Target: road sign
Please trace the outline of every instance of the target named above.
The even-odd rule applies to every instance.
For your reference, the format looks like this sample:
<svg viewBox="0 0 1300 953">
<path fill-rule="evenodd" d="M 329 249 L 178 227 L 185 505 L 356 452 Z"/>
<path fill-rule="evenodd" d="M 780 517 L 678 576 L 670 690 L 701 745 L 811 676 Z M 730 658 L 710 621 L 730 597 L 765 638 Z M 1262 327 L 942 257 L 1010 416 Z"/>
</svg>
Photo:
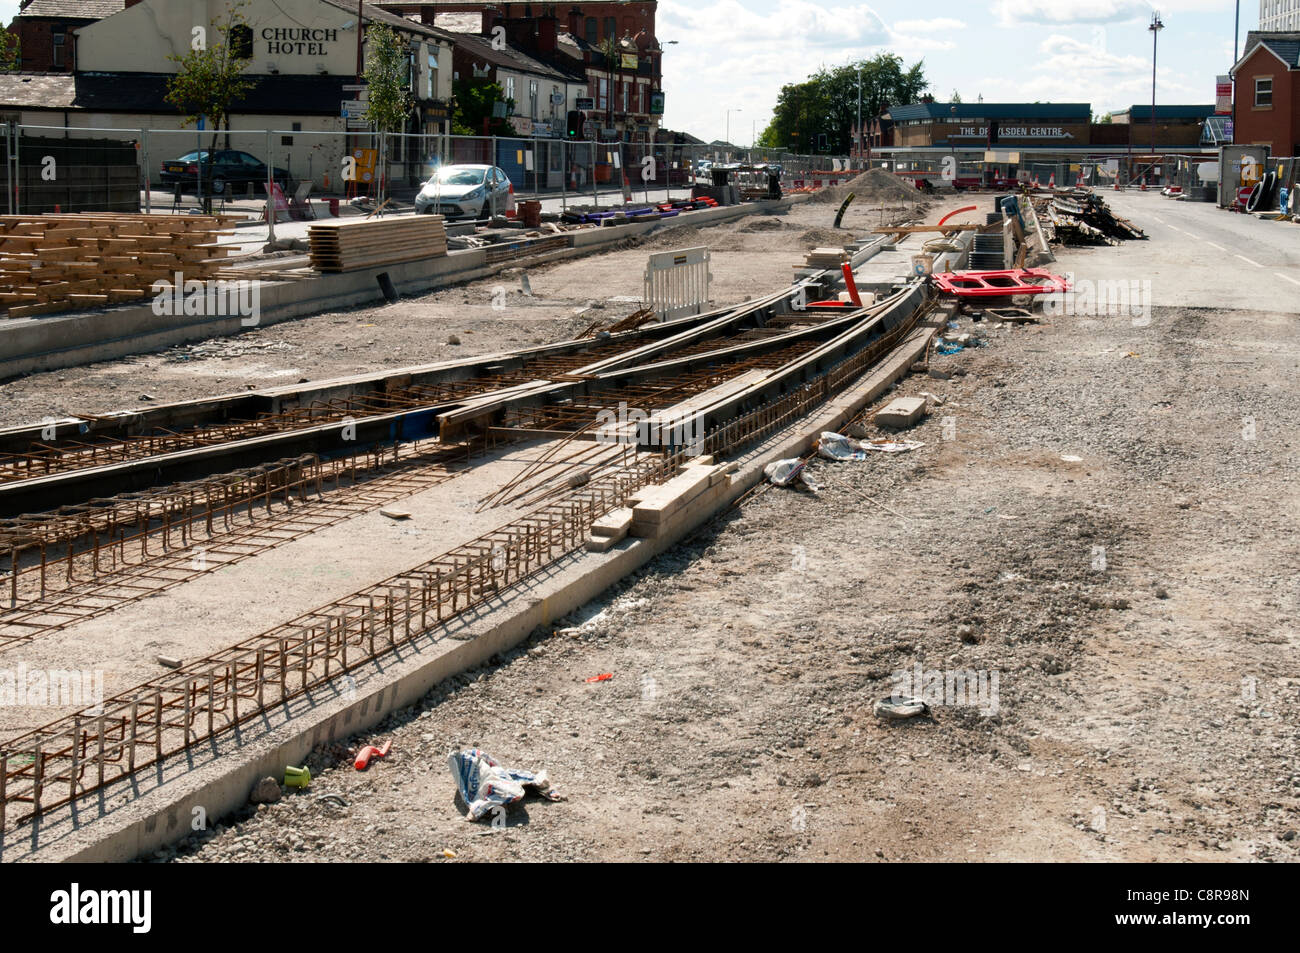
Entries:
<svg viewBox="0 0 1300 953">
<path fill-rule="evenodd" d="M 589 111 L 595 109 L 594 98 L 588 97 L 576 97 L 575 109 L 579 111 Z"/>
<path fill-rule="evenodd" d="M 362 92 L 368 90 L 368 84 L 346 84 L 342 86 L 342 92 Z"/>
<path fill-rule="evenodd" d="M 341 100 L 341 114 L 343 118 L 354 119 L 362 117 L 365 111 L 366 103 L 358 100 Z"/>
</svg>

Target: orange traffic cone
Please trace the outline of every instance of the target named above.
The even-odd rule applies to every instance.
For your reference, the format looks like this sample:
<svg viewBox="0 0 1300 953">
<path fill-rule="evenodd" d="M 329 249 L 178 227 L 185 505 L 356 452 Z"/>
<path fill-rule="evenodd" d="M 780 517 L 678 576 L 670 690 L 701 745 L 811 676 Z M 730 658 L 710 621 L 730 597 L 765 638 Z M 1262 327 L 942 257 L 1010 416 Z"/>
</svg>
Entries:
<svg viewBox="0 0 1300 953">
<path fill-rule="evenodd" d="M 1055 176 L 1053 171 L 1049 176 L 1048 188 L 1053 189 L 1055 188 Z"/>
<path fill-rule="evenodd" d="M 515 199 L 515 195 L 512 182 L 510 182 L 508 188 L 508 197 L 509 204 L 506 210 L 505 215 L 507 219 L 516 219 L 517 213 Z"/>
<path fill-rule="evenodd" d="M 1084 177 L 1082 171 L 1080 171 L 1076 183 L 1076 188 L 1084 188 L 1085 186 Z"/>
<path fill-rule="evenodd" d="M 1117 172 L 1114 184 L 1114 191 L 1120 191 L 1120 182 L 1118 173 Z"/>
<path fill-rule="evenodd" d="M 1140 191 L 1146 191 L 1147 189 L 1145 174 L 1141 179 L 1140 186 Z"/>
</svg>

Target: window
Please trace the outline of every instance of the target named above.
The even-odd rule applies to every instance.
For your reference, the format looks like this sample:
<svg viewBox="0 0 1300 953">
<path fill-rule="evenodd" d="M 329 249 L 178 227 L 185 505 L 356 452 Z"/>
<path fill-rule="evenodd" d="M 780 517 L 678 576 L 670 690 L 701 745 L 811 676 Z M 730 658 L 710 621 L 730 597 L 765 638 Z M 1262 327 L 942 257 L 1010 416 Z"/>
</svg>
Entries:
<svg viewBox="0 0 1300 953">
<path fill-rule="evenodd" d="M 1254 105 L 1257 107 L 1272 107 L 1273 85 L 1272 77 L 1260 77 L 1255 79 L 1255 96 Z"/>
<path fill-rule="evenodd" d="M 508 107 L 513 115 L 513 102 L 515 98 L 515 76 L 507 76 L 505 84 L 505 95 Z"/>
<path fill-rule="evenodd" d="M 604 37 L 611 38 L 617 39 L 617 23 L 615 17 L 606 17 L 604 20 Z"/>
<path fill-rule="evenodd" d="M 596 105 L 597 109 L 606 109 L 608 105 L 609 90 L 607 77 L 600 77 L 598 84 L 598 91 Z"/>
<path fill-rule="evenodd" d="M 253 33 L 250 27 L 242 23 L 233 27 L 230 32 L 230 47 L 232 55 L 238 59 L 251 59 L 253 55 Z"/>
<path fill-rule="evenodd" d="M 53 51 L 53 66 L 59 68 L 64 67 L 65 35 L 59 27 L 59 32 L 52 33 Z"/>
<path fill-rule="evenodd" d="M 530 108 L 529 115 L 531 119 L 538 119 L 537 103 L 538 95 L 538 81 L 529 79 L 529 92 Z"/>
<path fill-rule="evenodd" d="M 622 111 L 625 113 L 629 111 L 629 91 L 630 84 L 625 81 L 620 84 L 622 87 Z"/>
<path fill-rule="evenodd" d="M 584 24 L 584 39 L 589 45 L 594 46 L 598 43 L 599 39 L 598 30 L 598 20 L 594 17 L 586 17 Z"/>
</svg>

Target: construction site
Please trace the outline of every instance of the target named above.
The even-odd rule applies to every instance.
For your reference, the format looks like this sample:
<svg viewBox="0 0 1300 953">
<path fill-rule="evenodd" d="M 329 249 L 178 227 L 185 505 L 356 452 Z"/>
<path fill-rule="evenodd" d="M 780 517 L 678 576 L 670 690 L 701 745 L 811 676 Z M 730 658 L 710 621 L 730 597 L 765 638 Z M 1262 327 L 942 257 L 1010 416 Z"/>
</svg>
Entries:
<svg viewBox="0 0 1300 953">
<path fill-rule="evenodd" d="M 1031 181 L 1003 191 L 925 187 L 886 169 L 827 176 L 793 192 L 739 165 L 684 201 L 559 214 L 521 205 L 517 218 L 454 228 L 439 215 L 379 214 L 310 223 L 305 240 L 255 248 L 236 234 L 236 215 L 39 214 L 0 216 L 6 315 L 0 331 L 0 861 L 233 861 L 1295 861 L 1300 854 L 1294 535 L 1300 235 L 1293 222 L 1178 200 L 1176 193 Z"/>
</svg>

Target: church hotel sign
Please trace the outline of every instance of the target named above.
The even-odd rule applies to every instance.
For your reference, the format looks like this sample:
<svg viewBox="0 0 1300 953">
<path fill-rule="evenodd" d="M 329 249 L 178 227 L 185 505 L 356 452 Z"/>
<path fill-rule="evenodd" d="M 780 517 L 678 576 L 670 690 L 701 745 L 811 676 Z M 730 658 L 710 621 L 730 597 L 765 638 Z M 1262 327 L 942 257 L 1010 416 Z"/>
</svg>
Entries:
<svg viewBox="0 0 1300 953">
<path fill-rule="evenodd" d="M 261 30 L 260 37 L 267 45 L 267 54 L 320 56 L 326 54 L 326 44 L 338 42 L 338 29 L 297 28 L 276 28 L 268 27 Z"/>
</svg>

